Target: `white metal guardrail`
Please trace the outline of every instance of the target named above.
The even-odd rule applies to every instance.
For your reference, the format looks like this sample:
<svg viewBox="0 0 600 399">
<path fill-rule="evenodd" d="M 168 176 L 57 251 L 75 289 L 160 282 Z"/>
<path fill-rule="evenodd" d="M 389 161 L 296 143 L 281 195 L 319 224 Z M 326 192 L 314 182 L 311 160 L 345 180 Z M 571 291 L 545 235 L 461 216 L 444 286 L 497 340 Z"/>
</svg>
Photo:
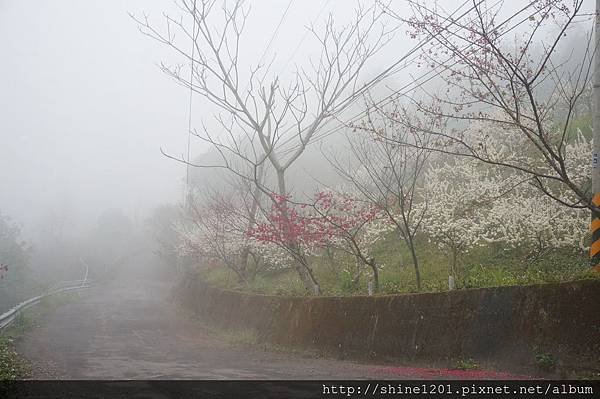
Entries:
<svg viewBox="0 0 600 399">
<path fill-rule="evenodd" d="M 17 305 L 0 316 L 0 331 L 12 324 L 18 315 L 20 313 L 26 309 L 40 302 L 44 298 L 58 293 L 86 289 L 90 287 L 90 280 L 87 279 L 87 272 L 86 274 L 86 278 L 82 280 L 67 281 L 56 284 L 44 294 L 35 297 L 27 300 Z"/>
</svg>

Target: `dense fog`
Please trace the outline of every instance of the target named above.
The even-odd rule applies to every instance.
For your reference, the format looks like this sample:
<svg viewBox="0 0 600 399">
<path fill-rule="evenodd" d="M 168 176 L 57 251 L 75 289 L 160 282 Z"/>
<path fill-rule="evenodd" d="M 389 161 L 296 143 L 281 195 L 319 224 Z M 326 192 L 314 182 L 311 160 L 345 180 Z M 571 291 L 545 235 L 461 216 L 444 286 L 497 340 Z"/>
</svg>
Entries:
<svg viewBox="0 0 600 399">
<path fill-rule="evenodd" d="M 600 111 L 600 62 L 597 58 L 599 15 L 594 14 L 592 0 L 475 1 L 453 0 L 183 0 L 32 1 L 0 0 L 0 393 L 5 379 L 247 379 L 436 378 L 465 379 L 600 378 L 597 293 L 600 281 Z"/>
<path fill-rule="evenodd" d="M 159 63 L 175 64 L 182 62 L 181 57 L 141 33 L 132 17 L 146 15 L 160 25 L 163 13 L 183 14 L 174 3 L 166 1 L 112 1 L 99 3 L 68 1 L 50 2 L 0 1 L 0 32 L 5 39 L 1 47 L 0 84 L 3 89 L 0 96 L 0 213 L 8 225 L 19 228 L 18 242 L 24 241 L 29 265 L 46 278 L 60 269 L 59 264 L 74 263 L 81 256 L 92 257 L 103 244 L 92 239 L 111 218 L 143 233 L 144 224 L 153 209 L 162 205 L 182 203 L 186 166 L 162 156 L 160 149 L 177 157 L 187 152 L 189 92 L 160 71 Z M 312 23 L 322 23 L 329 12 L 342 24 L 352 16 L 353 10 L 340 2 L 305 2 L 294 4 L 288 11 L 282 1 L 250 2 L 251 11 L 242 51 L 244 68 L 274 59 L 273 68 L 285 79 L 295 65 L 306 65 L 306 57 L 318 55 L 318 45 L 306 28 Z M 195 95 L 192 110 L 192 127 L 216 126 L 213 119 L 214 107 Z M 382 62 L 371 64 L 369 74 L 376 74 L 409 45 L 398 39 L 394 52 L 382 54 Z M 191 140 L 191 159 L 206 157 L 210 147 L 198 140 Z M 326 167 L 319 150 L 315 148 L 311 157 Z M 81 273 L 80 266 L 74 265 L 59 274 Z M 304 176 L 302 185 L 314 185 L 314 178 Z M 289 14 L 284 26 L 278 26 L 283 12 Z M 11 260 L 16 272 L 21 262 Z M 302 161 L 306 165 L 312 165 L 311 159 Z M 202 171 L 210 176 L 216 171 Z M 109 252 L 120 252 L 113 247 Z"/>
<path fill-rule="evenodd" d="M 65 0 L 49 2 L 23 2 L 0 0 L 0 34 L 4 39 L 0 48 L 0 169 L 0 213 L 6 237 L 2 262 L 10 267 L 6 278 L 19 284 L 4 284 L 6 307 L 57 280 L 79 277 L 87 264 L 98 278 L 116 266 L 136 262 L 130 258 L 139 252 L 163 253 L 165 241 L 172 249 L 178 244 L 167 226 L 176 219 L 190 187 L 229 191 L 237 175 L 224 170 L 222 149 L 206 141 L 207 135 L 227 142 L 227 109 L 186 87 L 191 42 L 183 30 L 173 36 L 174 47 L 156 40 L 151 29 L 173 33 L 179 20 L 183 29 L 195 29 L 196 24 L 177 3 L 158 1 L 128 1 L 86 2 Z M 297 199 L 310 198 L 323 187 L 338 188 L 348 181 L 344 172 L 358 167 L 352 163 L 352 126 L 336 128 L 364 110 L 366 101 L 375 102 L 413 83 L 424 67 L 414 58 L 404 58 L 419 41 L 410 24 L 414 4 L 393 4 L 393 12 L 382 13 L 374 36 L 363 42 L 369 45 L 377 43 L 378 33 L 384 38 L 381 50 L 372 55 L 352 80 L 355 90 L 383 73 L 384 77 L 335 115 L 326 113 L 314 136 L 324 136 L 309 142 L 305 152 L 288 168 L 286 193 Z M 310 70 L 324 53 L 316 33 L 325 31 L 329 17 L 333 27 L 350 26 L 358 11 L 371 8 L 371 3 L 349 7 L 346 1 L 312 1 L 300 2 L 246 1 L 248 15 L 238 47 L 237 72 L 238 86 L 255 94 L 254 102 L 270 84 L 293 87 L 296 77 Z M 587 28 L 577 20 L 556 50 L 563 62 L 584 54 L 584 47 L 571 44 L 585 40 Z M 242 138 L 240 153 L 230 158 L 237 173 L 250 174 L 244 157 L 256 158 L 257 141 Z M 465 3 L 455 0 L 436 5 L 437 13 L 458 16 Z M 443 92 L 447 88 L 438 76 L 421 84 L 425 92 Z M 277 150 L 287 155 L 299 145 L 292 132 L 281 139 L 289 140 Z M 275 192 L 277 177 L 274 169 L 265 171 L 264 186 Z M 520 11 L 517 3 L 502 4 L 498 19 Z M 313 91 L 307 90 L 304 104 L 310 109 L 320 103 Z M 551 37 L 557 28 L 551 25 L 540 28 L 540 35 Z M 196 164 L 220 166 L 216 168 L 194 168 L 179 161 L 187 159 Z M 551 96 L 552 87 L 546 80 L 536 90 Z M 213 15 L 209 26 L 219 29 L 225 20 Z M 513 33 L 516 41 L 528 28 L 517 24 Z M 543 53 L 541 42 L 532 43 L 532 54 Z M 449 128 L 463 128 L 464 123 L 453 121 Z M 579 12 L 585 16 L 591 5 L 586 3 Z M 283 124 L 294 127 L 289 113 Z M 182 72 L 179 79 L 164 68 Z M 204 139 L 190 136 L 188 127 Z M 201 81 L 201 75 L 196 71 L 193 81 Z M 302 84 L 311 83 L 309 72 Z M 247 135 L 243 128 L 232 134 Z M 22 295 L 12 295 L 24 286 Z M 565 69 L 577 67 L 565 62 Z M 257 67 L 262 80 L 254 76 Z"/>
</svg>

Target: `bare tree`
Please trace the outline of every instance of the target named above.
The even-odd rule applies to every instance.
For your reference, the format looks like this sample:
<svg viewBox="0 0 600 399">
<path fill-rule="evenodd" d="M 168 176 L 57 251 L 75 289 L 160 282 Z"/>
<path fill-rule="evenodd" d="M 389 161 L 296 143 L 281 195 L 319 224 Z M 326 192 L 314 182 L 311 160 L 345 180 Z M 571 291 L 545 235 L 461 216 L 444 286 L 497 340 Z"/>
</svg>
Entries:
<svg viewBox="0 0 600 399">
<path fill-rule="evenodd" d="M 270 64 L 258 64 L 245 74 L 239 48 L 246 44 L 243 40 L 244 27 L 249 13 L 242 0 L 227 2 L 212 0 L 183 0 L 178 3 L 184 14 L 192 19 L 191 30 L 184 20 L 165 15 L 166 28 L 161 30 L 152 25 L 147 18 L 135 18 L 142 32 L 171 48 L 192 66 L 189 76 L 184 67 L 162 65 L 162 70 L 178 82 L 215 105 L 221 111 L 214 117 L 220 127 L 218 134 L 205 127 L 193 132 L 196 137 L 212 146 L 220 155 L 220 163 L 208 165 L 191 164 L 200 167 L 222 168 L 251 181 L 273 200 L 272 192 L 286 198 L 290 195 L 286 180 L 286 172 L 302 154 L 321 126 L 348 107 L 376 80 L 360 85 L 361 72 L 369 60 L 390 41 L 391 35 L 384 23 L 384 11 L 377 5 L 368 7 L 358 6 L 353 22 L 340 29 L 336 28 L 331 14 L 320 32 L 314 25 L 309 29 L 321 46 L 320 58 L 311 61 L 309 68 L 298 68 L 291 82 L 284 86 L 276 75 L 269 82 L 267 78 Z M 288 249 L 297 261 L 296 270 L 309 291 L 318 294 L 320 289 L 307 260 L 297 245 L 291 243 Z M 272 189 L 258 181 L 258 168 L 266 163 L 273 169 L 276 179 L 276 189 Z M 189 164 L 188 160 L 164 154 L 170 157 Z M 184 41 L 176 41 L 176 32 L 184 37 Z M 192 50 L 187 49 L 189 42 L 193 43 Z M 246 164 L 240 169 L 235 165 Z"/>
<path fill-rule="evenodd" d="M 253 182 L 243 179 L 236 175 L 233 175 L 233 180 L 239 183 L 235 184 L 237 196 L 241 198 L 245 215 L 247 215 L 246 228 L 246 232 L 253 228 L 257 222 L 257 218 L 261 209 L 262 198 L 263 196 L 260 187 L 263 183 L 265 178 L 264 164 L 260 164 L 257 170 L 257 184 L 252 184 Z M 243 273 L 247 273 L 250 257 L 254 258 L 256 264 L 258 263 L 256 255 L 253 252 L 251 246 L 246 245 L 241 254 L 240 267 Z"/>
<path fill-rule="evenodd" d="M 394 103 L 385 108 L 374 106 L 370 107 L 363 121 L 350 126 L 355 132 L 346 136 L 351 156 L 348 166 L 335 157 L 327 157 L 340 176 L 344 178 L 361 194 L 362 198 L 383 211 L 409 249 L 415 274 L 417 289 L 421 289 L 421 279 L 415 239 L 420 229 L 422 219 L 427 209 L 427 201 L 421 194 L 422 175 L 430 153 L 425 149 L 428 143 L 421 141 L 420 135 L 415 135 L 395 121 L 399 110 L 399 103 Z M 412 146 L 398 145 L 397 142 L 412 143 Z"/>
</svg>

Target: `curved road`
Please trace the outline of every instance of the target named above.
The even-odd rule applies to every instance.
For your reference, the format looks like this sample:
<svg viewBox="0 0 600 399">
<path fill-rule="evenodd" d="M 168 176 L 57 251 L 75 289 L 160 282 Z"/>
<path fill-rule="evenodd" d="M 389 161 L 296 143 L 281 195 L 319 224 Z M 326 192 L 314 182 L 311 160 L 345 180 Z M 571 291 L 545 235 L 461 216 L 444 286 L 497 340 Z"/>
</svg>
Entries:
<svg viewBox="0 0 600 399">
<path fill-rule="evenodd" d="M 365 365 L 347 361 L 306 357 L 296 354 L 273 352 L 248 347 L 233 346 L 202 328 L 195 322 L 176 311 L 175 305 L 168 301 L 170 284 L 155 276 L 139 277 L 139 271 L 131 270 L 107 286 L 97 286 L 80 294 L 80 298 L 59 307 L 43 318 L 38 325 L 29 329 L 23 338 L 18 341 L 16 349 L 33 364 L 33 379 L 290 379 L 421 378 L 461 378 L 465 375 L 452 375 L 451 371 L 391 367 L 387 366 Z"/>
</svg>

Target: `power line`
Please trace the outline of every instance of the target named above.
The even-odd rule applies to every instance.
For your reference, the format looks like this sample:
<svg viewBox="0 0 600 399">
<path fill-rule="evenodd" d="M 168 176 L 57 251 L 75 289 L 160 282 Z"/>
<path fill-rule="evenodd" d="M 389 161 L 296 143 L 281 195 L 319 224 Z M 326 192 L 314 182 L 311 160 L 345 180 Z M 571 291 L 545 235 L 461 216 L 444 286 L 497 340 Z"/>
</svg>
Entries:
<svg viewBox="0 0 600 399">
<path fill-rule="evenodd" d="M 192 121 L 193 86 L 193 80 L 194 64 L 195 50 L 196 28 L 196 0 L 194 0 L 193 5 L 193 19 L 192 40 L 192 44 L 190 66 L 190 87 L 189 98 L 188 121 L 187 153 L 186 174 L 186 184 L 184 196 L 184 201 L 185 203 L 189 190 L 189 178 L 190 162 Z"/>
<path fill-rule="evenodd" d="M 190 67 L 190 89 L 189 98 L 188 121 L 187 159 L 186 168 L 186 184 L 185 195 L 187 198 L 187 193 L 189 190 L 189 178 L 191 143 L 192 119 L 193 88 L 192 84 L 193 80 L 195 50 L 196 28 L 196 0 L 193 1 L 193 21 L 191 54 Z M 294 0 L 290 0 L 275 29 L 268 43 L 259 60 L 258 64 L 260 65 L 268 51 L 284 20 Z M 264 74 L 267 75 L 268 67 Z"/>
<path fill-rule="evenodd" d="M 267 53 L 274 40 L 274 39 L 278 32 L 291 6 L 294 0 L 290 0 L 288 3 L 286 8 L 280 19 L 278 24 L 275 29 L 268 43 L 259 60 L 258 65 L 260 65 Z M 265 78 L 267 73 L 268 73 L 269 67 L 267 67 L 263 76 L 262 81 Z"/>
<path fill-rule="evenodd" d="M 309 32 L 308 28 L 304 33 L 301 39 L 289 58 L 288 59 L 281 69 L 279 73 L 281 75 L 293 59 L 303 43 L 307 37 Z M 330 2 L 332 0 L 327 0 L 323 5 L 314 19 L 317 20 Z"/>
<path fill-rule="evenodd" d="M 434 75 L 419 83 L 420 80 L 433 72 L 433 70 L 428 71 L 428 72 L 387 96 L 376 103 L 375 106 L 381 107 L 390 103 L 399 96 L 402 96 L 441 75 L 443 71 L 436 72 Z M 349 119 L 349 121 L 341 124 L 321 134 L 310 142 L 313 143 L 320 141 L 331 135 L 340 131 L 348 125 L 346 124 L 355 122 L 366 115 L 367 111 L 362 111 Z M 533 0 L 527 5 L 497 26 L 494 30 L 497 30 L 533 5 L 537 1 Z M 530 16 L 528 15 L 522 20 L 500 35 L 500 37 L 508 33 L 519 26 L 524 22 L 528 20 Z M 296 145 L 282 152 L 284 156 L 300 148 L 300 145 Z M 284 145 L 295 139 L 295 137 L 291 137 L 282 144 Z M 463 49 L 465 50 L 474 45 L 470 44 Z M 459 62 L 457 61 L 452 65 L 455 65 Z M 472 6 L 471 10 L 475 8 Z"/>
<path fill-rule="evenodd" d="M 406 68 L 406 64 L 398 69 L 398 67 L 410 57 L 432 40 L 435 38 L 432 34 L 428 37 L 423 39 L 418 43 L 398 60 L 366 84 L 356 93 L 354 93 L 342 102 L 342 103 L 350 101 L 345 107 L 349 106 L 358 99 L 360 93 L 363 93 L 385 78 L 393 75 Z M 444 27 L 443 31 L 447 30 L 459 20 L 475 9 L 477 5 L 481 4 L 485 0 L 480 0 L 480 1 L 458 17 L 457 19 L 452 21 L 448 26 Z M 470 0 L 466 0 L 451 14 L 446 18 L 446 22 L 450 19 L 464 7 Z M 296 138 L 292 137 L 283 142 L 282 145 L 285 145 Z M 282 134 L 285 134 L 291 130 L 291 128 L 286 131 Z M 299 133 L 301 133 L 307 129 L 305 128 Z M 283 154 L 287 154 L 290 150 L 289 150 Z M 299 148 L 298 144 L 295 148 Z"/>
</svg>

